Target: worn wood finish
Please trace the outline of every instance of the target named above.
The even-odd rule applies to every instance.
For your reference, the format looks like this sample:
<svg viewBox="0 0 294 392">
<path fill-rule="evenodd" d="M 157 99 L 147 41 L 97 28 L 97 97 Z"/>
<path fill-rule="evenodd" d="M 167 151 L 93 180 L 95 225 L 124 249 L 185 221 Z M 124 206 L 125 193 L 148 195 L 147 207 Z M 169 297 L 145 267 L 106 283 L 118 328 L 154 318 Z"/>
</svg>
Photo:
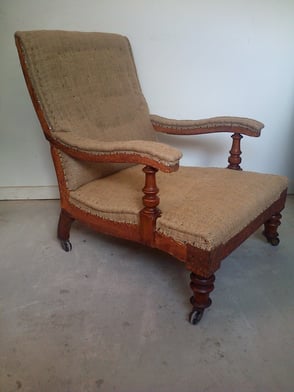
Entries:
<svg viewBox="0 0 294 392">
<path fill-rule="evenodd" d="M 58 228 L 57 235 L 60 240 L 69 240 L 70 234 L 70 230 L 71 226 L 74 221 L 74 219 L 66 210 L 62 209 L 61 210 L 58 224 Z"/>
<path fill-rule="evenodd" d="M 230 155 L 228 159 L 229 164 L 228 167 L 229 169 L 238 170 L 242 170 L 240 166 L 241 160 L 241 156 L 240 158 L 241 152 L 240 145 L 241 139 L 244 137 L 239 133 L 235 133 L 231 136 L 232 138 L 232 146 L 230 151 Z"/>
<path fill-rule="evenodd" d="M 70 234 L 70 230 L 71 226 L 74 221 L 74 218 L 66 211 L 62 209 L 61 210 L 58 224 L 57 237 L 59 238 L 62 248 L 67 252 L 71 251 L 72 247 L 72 246 L 69 240 Z"/>
<path fill-rule="evenodd" d="M 140 226 L 141 240 L 144 244 L 148 245 L 152 245 L 154 242 L 154 235 L 156 227 L 156 219 L 160 216 L 161 212 L 158 207 L 160 200 L 157 195 L 159 190 L 156 184 L 156 175 L 157 169 L 149 166 L 145 166 L 143 170 L 145 174 L 145 185 L 143 189 L 144 195 L 142 199 L 144 207 L 140 212 Z"/>
<path fill-rule="evenodd" d="M 191 304 L 193 305 L 193 309 L 198 310 L 203 310 L 210 306 L 212 302 L 209 296 L 212 291 L 213 291 L 214 287 L 215 276 L 213 274 L 207 278 L 191 273 L 190 276 L 191 280 L 190 287 L 194 294 L 190 299 Z"/>
<path fill-rule="evenodd" d="M 135 154 L 104 154 L 97 156 L 91 153 L 74 149 L 61 143 L 52 136 L 49 124 L 47 122 L 30 80 L 20 43 L 16 38 L 16 43 L 23 72 L 32 101 L 45 135 L 51 146 L 51 151 L 59 186 L 61 210 L 58 227 L 58 237 L 61 241 L 64 250 L 68 251 L 72 248 L 69 241 L 71 224 L 76 220 L 85 224 L 99 232 L 150 246 L 168 253 L 185 263 L 187 269 L 192 272 L 191 277 L 191 287 L 193 294 L 191 301 L 193 310 L 190 320 L 193 324 L 201 320 L 204 309 L 211 305 L 210 295 L 214 286 L 214 274 L 220 266 L 223 259 L 235 249 L 263 224 L 265 225 L 264 233 L 269 242 L 276 246 L 278 239 L 277 229 L 280 223 L 280 212 L 284 207 L 286 195 L 285 190 L 275 202 L 239 233 L 227 242 L 210 251 L 205 251 L 188 244 L 178 242 L 156 231 L 156 220 L 160 215 L 158 191 L 156 183 L 156 172 L 160 170 L 168 172 L 175 171 L 177 167 L 170 167 L 147 158 L 135 156 Z M 67 186 L 60 155 L 60 151 L 80 160 L 99 162 L 122 162 L 139 163 L 144 165 L 145 185 L 143 189 L 142 207 L 138 224 L 130 224 L 111 221 L 81 209 L 71 203 L 69 190 Z M 241 154 L 240 146 L 241 134 L 255 135 L 241 128 L 235 127 L 216 127 L 203 129 L 181 130 L 177 132 L 173 129 L 156 126 L 155 130 L 168 133 L 187 135 L 217 132 L 234 132 L 231 152 L 230 153 L 229 164 L 230 169 L 240 170 Z M 144 179 L 142 173 L 142 185 Z"/>
<path fill-rule="evenodd" d="M 61 157 L 59 153 L 59 151 L 55 146 L 51 144 L 50 147 L 51 154 L 53 161 L 57 178 L 58 180 L 58 184 L 60 196 L 61 207 L 62 209 L 65 203 L 65 209 L 70 195 L 67 186 L 65 175 L 62 164 Z"/>
<path fill-rule="evenodd" d="M 18 37 L 15 37 L 15 41 L 23 73 L 28 90 L 35 110 L 42 128 L 45 135 L 45 137 L 50 137 L 50 129 L 47 122 L 44 114 L 40 105 L 40 103 L 33 88 L 28 72 L 24 54 L 22 48 L 20 40 Z"/>
<path fill-rule="evenodd" d="M 111 221 L 92 214 L 81 209 L 68 202 L 66 207 L 68 212 L 76 218 L 74 219 L 82 223 L 98 232 L 116 237 L 121 238 L 135 242 L 142 243 L 141 238 L 140 232 L 139 225 L 132 224 L 120 222 Z"/>
<path fill-rule="evenodd" d="M 205 309 L 211 306 L 212 301 L 210 298 L 210 293 L 213 291 L 214 287 L 215 276 L 213 275 L 207 278 L 204 278 L 193 273 L 192 272 L 190 276 L 191 280 L 190 287 L 194 295 L 190 299 L 191 305 L 192 303 L 193 309 L 191 313 L 190 312 L 189 321 L 194 325 L 198 323 L 202 318 Z"/>
<path fill-rule="evenodd" d="M 264 234 L 268 241 L 269 242 L 274 246 L 278 245 L 280 241 L 279 240 L 278 228 L 281 223 L 281 220 L 282 216 L 280 213 L 276 213 L 272 215 L 270 219 L 265 222 L 264 226 L 265 230 L 264 229 Z"/>
</svg>

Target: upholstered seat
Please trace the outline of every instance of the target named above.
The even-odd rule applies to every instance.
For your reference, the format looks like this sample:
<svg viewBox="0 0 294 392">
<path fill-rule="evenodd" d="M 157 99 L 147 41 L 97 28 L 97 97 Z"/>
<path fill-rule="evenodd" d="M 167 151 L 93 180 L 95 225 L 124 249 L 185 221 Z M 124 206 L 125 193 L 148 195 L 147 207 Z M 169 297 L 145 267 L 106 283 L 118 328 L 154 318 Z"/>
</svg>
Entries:
<svg viewBox="0 0 294 392">
<path fill-rule="evenodd" d="M 251 172 L 235 171 L 218 168 L 182 167 L 177 171 L 168 175 L 159 172 L 157 176 L 157 184 L 160 190 L 160 209 L 162 213 L 156 222 L 156 230 L 161 233 L 177 241 L 211 251 L 220 245 L 224 244 L 245 227 L 259 214 L 268 208 L 280 195 L 287 185 L 287 178 L 275 175 L 267 175 Z M 92 181 L 70 192 L 70 199 L 77 207 L 108 220 L 138 225 L 140 218 L 139 214 L 142 207 L 142 169 L 139 165 L 116 173 L 98 180 Z M 253 188 L 255 193 L 250 193 Z"/>
<path fill-rule="evenodd" d="M 220 266 L 222 260 L 263 224 L 265 237 L 273 245 L 278 245 L 279 241 L 277 230 L 286 198 L 287 179 L 282 176 L 241 171 L 240 144 L 242 135 L 258 137 L 264 124 L 249 118 L 225 116 L 199 120 L 175 120 L 149 114 L 149 110 L 141 89 L 128 39 L 117 34 L 58 31 L 30 31 L 15 33 L 16 44 L 27 85 L 45 136 L 50 143 L 60 191 L 61 210 L 58 227 L 58 236 L 65 251 L 72 250 L 69 238 L 71 225 L 76 219 L 101 232 L 134 241 L 167 252 L 183 262 L 191 273 L 191 282 L 193 310 L 189 320 L 194 324 L 200 320 L 205 309 L 211 304 L 210 293 L 213 289 L 214 273 Z M 233 138 L 228 168 L 178 167 L 182 154 L 179 150 L 158 141 L 156 132 L 185 135 L 221 132 L 230 132 Z"/>
</svg>

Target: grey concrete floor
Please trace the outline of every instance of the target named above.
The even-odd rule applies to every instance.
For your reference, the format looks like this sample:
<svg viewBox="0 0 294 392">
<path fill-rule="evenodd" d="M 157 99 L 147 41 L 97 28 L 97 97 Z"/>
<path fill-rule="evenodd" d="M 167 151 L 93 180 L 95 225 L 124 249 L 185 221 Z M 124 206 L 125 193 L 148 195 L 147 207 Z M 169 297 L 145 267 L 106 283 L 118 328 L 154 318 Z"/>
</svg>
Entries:
<svg viewBox="0 0 294 392">
<path fill-rule="evenodd" d="M 216 275 L 216 288 L 212 295 L 213 303 L 198 326 L 191 326 L 186 319 L 189 311 L 189 275 L 182 264 L 169 256 L 142 246 L 97 234 L 78 224 L 73 225 L 71 237 L 73 248 L 71 254 L 62 251 L 55 237 L 59 208 L 57 201 L 19 201 L 0 202 L 0 392 L 45 392 L 74 392 L 115 391 L 124 392 L 179 391 L 228 392 L 232 391 L 261 392 L 294 392 L 294 198 L 289 196 L 280 231 L 280 247 L 273 247 L 266 243 L 259 231 L 228 257 Z"/>
</svg>

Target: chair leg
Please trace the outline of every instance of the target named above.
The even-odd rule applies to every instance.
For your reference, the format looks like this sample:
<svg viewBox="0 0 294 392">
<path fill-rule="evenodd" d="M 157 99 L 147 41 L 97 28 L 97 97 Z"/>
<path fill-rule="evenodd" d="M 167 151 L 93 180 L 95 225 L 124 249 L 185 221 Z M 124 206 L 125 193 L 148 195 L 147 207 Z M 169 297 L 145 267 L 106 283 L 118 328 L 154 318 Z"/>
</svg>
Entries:
<svg viewBox="0 0 294 392">
<path fill-rule="evenodd" d="M 276 246 L 278 245 L 280 241 L 278 237 L 279 235 L 277 231 L 278 227 L 281 223 L 282 214 L 278 213 L 272 216 L 266 223 L 265 221 L 264 227 L 265 229 L 263 233 L 267 240 L 271 245 Z"/>
<path fill-rule="evenodd" d="M 193 305 L 193 309 L 189 316 L 189 320 L 191 324 L 196 325 L 202 318 L 205 309 L 209 307 L 212 302 L 208 295 L 213 291 L 214 287 L 215 276 L 213 275 L 207 278 L 205 278 L 195 274 L 192 272 L 190 276 L 191 280 L 190 286 L 192 290 L 194 295 L 190 299 L 191 304 Z"/>
<path fill-rule="evenodd" d="M 69 240 L 71 226 L 74 220 L 65 210 L 61 209 L 58 225 L 58 239 L 60 240 L 61 246 L 64 251 L 68 252 L 72 250 L 72 246 Z"/>
</svg>

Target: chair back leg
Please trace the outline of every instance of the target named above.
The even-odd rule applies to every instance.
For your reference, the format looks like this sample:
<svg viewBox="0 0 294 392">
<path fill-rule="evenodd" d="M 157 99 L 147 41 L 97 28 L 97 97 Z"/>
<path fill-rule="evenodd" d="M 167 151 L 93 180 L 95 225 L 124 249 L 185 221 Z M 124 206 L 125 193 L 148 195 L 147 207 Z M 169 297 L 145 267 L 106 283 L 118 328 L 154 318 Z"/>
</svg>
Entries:
<svg viewBox="0 0 294 392">
<path fill-rule="evenodd" d="M 74 220 L 65 210 L 61 209 L 58 225 L 58 232 L 57 234 L 60 241 L 63 249 L 68 252 L 72 249 L 72 246 L 69 240 L 70 234 L 70 229 L 72 224 Z"/>
</svg>

